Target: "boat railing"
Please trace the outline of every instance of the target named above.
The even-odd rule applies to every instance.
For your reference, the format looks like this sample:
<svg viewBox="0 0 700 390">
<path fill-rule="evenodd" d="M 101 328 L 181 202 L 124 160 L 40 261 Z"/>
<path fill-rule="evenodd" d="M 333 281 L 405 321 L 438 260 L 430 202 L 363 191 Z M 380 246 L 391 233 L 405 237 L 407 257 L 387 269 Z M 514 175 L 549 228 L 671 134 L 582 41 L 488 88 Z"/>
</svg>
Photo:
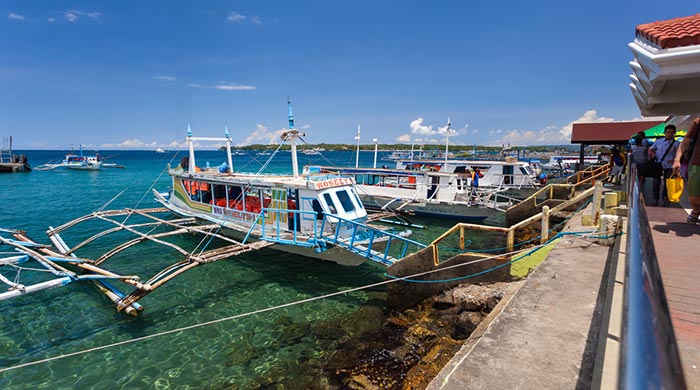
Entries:
<svg viewBox="0 0 700 390">
<path fill-rule="evenodd" d="M 535 182 L 530 176 L 524 175 L 518 175 L 514 173 L 512 174 L 494 174 L 493 177 L 501 177 L 496 187 L 503 188 L 514 188 L 518 189 L 527 188 L 532 188 L 536 186 Z M 516 180 L 519 176 L 519 180 L 516 184 Z"/>
<path fill-rule="evenodd" d="M 547 205 L 543 206 L 541 212 L 507 228 L 466 223 L 461 223 L 457 224 L 434 240 L 428 245 L 433 247 L 433 253 L 435 266 L 440 263 L 439 249 L 438 245 L 454 234 L 459 233 L 459 240 L 458 247 L 460 251 L 465 251 L 466 243 L 465 230 L 471 230 L 493 232 L 500 233 L 505 235 L 505 245 L 502 249 L 504 253 L 512 253 L 515 247 L 515 235 L 516 231 L 536 222 L 541 221 L 541 226 L 539 238 L 539 244 L 545 244 L 550 239 L 550 216 L 564 210 L 592 196 L 600 198 L 603 189 L 602 185 L 598 184 L 555 206 L 550 209 Z"/>
<path fill-rule="evenodd" d="M 290 245 L 314 247 L 319 251 L 327 250 L 329 244 L 341 247 L 369 259 L 383 264 L 387 266 L 406 256 L 411 245 L 418 249 L 424 249 L 427 245 L 396 234 L 391 231 L 379 229 L 361 222 L 324 214 L 322 218 L 318 219 L 319 213 L 309 211 L 269 208 L 263 208 L 257 217 L 251 229 L 243 242 L 245 243 L 253 230 L 259 223 L 262 227 L 261 239 L 266 241 Z M 299 225 L 304 215 L 313 218 L 313 236 L 305 235 L 300 235 L 295 227 Z M 273 223 L 265 223 L 271 218 Z M 396 245 L 400 245 L 399 249 L 395 249 Z"/>
<path fill-rule="evenodd" d="M 654 388 L 685 389 L 686 387 L 668 305 L 665 294 L 653 241 L 651 230 L 635 168 L 631 168 L 628 176 L 630 180 L 628 186 L 629 200 L 628 209 L 627 238 L 625 254 L 625 274 L 621 342 L 619 365 L 620 369 L 618 387 L 622 389 Z"/>
</svg>

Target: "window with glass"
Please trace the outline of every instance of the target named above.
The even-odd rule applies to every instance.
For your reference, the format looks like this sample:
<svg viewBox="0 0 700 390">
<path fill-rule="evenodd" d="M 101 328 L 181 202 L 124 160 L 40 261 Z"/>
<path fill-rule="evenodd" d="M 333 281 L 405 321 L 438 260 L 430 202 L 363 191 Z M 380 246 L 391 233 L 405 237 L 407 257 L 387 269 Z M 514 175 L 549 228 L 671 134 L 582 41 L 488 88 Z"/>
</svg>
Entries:
<svg viewBox="0 0 700 390">
<path fill-rule="evenodd" d="M 341 206 L 346 213 L 351 212 L 355 210 L 355 206 L 354 206 L 349 194 L 348 193 L 345 189 L 342 189 L 338 191 L 337 190 L 336 195 L 341 205 Z"/>
<path fill-rule="evenodd" d="M 337 209 L 331 196 L 330 193 L 325 193 L 324 192 L 323 197 L 326 203 L 331 214 L 337 214 Z"/>
</svg>

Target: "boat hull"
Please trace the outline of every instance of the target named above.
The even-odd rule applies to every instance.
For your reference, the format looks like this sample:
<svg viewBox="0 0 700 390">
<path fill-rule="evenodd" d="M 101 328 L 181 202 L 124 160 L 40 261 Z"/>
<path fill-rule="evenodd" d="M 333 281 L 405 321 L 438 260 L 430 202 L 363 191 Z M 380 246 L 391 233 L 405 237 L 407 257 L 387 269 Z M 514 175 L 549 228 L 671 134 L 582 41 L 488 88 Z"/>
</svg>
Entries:
<svg viewBox="0 0 700 390">
<path fill-rule="evenodd" d="M 225 236 L 241 241 L 246 239 L 249 241 L 261 241 L 260 229 L 254 229 L 250 232 L 250 227 L 242 226 L 231 221 L 227 221 L 208 214 L 187 209 L 183 207 L 173 204 L 160 194 L 156 193 L 156 200 L 164 206 L 179 215 L 187 217 L 193 217 L 204 224 L 216 223 L 221 226 L 222 232 Z M 351 266 L 356 266 L 368 261 L 366 257 L 330 244 L 323 250 L 319 250 L 315 247 L 311 246 L 292 245 L 275 243 L 268 248 L 272 249 L 320 260 L 329 261 L 342 265 Z M 377 242 L 372 245 L 374 250 L 380 250 L 385 247 L 385 243 Z"/>
</svg>

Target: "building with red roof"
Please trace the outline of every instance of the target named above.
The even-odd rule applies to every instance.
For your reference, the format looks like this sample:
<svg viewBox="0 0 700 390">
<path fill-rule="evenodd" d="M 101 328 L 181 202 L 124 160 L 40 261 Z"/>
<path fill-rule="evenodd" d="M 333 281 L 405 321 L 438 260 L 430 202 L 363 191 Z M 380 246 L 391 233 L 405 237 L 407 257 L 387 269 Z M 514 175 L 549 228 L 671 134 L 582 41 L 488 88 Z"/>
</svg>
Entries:
<svg viewBox="0 0 700 390">
<path fill-rule="evenodd" d="M 637 25 L 635 40 L 628 45 L 635 58 L 630 64 L 632 70 L 630 88 L 643 116 L 672 115 L 682 115 L 700 112 L 700 14 L 673 19 Z"/>
</svg>

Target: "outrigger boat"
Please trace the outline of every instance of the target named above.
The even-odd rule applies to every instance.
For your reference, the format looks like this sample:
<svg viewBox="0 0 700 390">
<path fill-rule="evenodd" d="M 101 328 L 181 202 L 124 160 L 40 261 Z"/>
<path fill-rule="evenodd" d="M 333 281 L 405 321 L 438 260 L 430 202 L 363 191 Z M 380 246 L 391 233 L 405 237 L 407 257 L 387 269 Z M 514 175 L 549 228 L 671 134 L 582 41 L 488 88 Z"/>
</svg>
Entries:
<svg viewBox="0 0 700 390">
<path fill-rule="evenodd" d="M 227 130 L 224 138 L 194 137 L 188 127 L 187 142 L 189 146 L 189 155 L 176 168 L 169 168 L 169 173 L 172 178 L 172 188 L 166 193 L 154 192 L 157 201 L 167 208 L 184 217 L 193 217 L 206 223 L 215 223 L 221 225 L 225 235 L 246 242 L 250 240 L 262 240 L 275 243 L 272 248 L 309 257 L 330 261 L 345 265 L 358 265 L 370 259 L 388 266 L 398 259 L 391 254 L 389 247 L 392 242 L 407 244 L 416 242 L 406 240 L 412 231 L 394 232 L 367 225 L 368 215 L 357 193 L 354 181 L 351 177 L 335 174 L 309 174 L 301 176 L 298 171 L 296 140 L 304 134 L 295 129 L 290 104 L 289 109 L 289 129 L 280 138 L 291 145 L 293 175 L 269 175 L 229 172 L 232 165 L 231 149 L 232 143 Z M 194 142 L 225 142 L 228 166 L 203 169 L 197 168 L 194 148 Z M 402 250 L 399 259 L 406 253 Z"/>
<path fill-rule="evenodd" d="M 78 155 L 71 153 L 65 156 L 64 160 L 58 163 L 48 163 L 35 167 L 36 170 L 50 170 L 63 167 L 75 170 L 89 170 L 87 171 L 99 170 L 103 163 L 98 153 L 94 156 L 84 156 L 82 150 L 82 144 Z"/>
<path fill-rule="evenodd" d="M 9 285 L 9 291 L 0 294 L 0 300 L 11 298 L 77 281 L 90 281 L 122 311 L 135 315 L 143 308 L 137 301 L 182 273 L 197 266 L 267 247 L 346 265 L 357 265 L 369 260 L 387 267 L 401 260 L 409 253 L 425 248 L 424 244 L 409 239 L 410 230 L 400 232 L 367 225 L 368 215 L 358 197 L 353 178 L 326 174 L 299 176 L 297 167 L 293 175 L 273 175 L 232 173 L 231 141 L 227 130 L 224 138 L 193 137 L 188 128 L 189 157 L 177 167 L 168 169 L 172 179 L 172 189 L 166 193 L 154 192 L 157 200 L 165 206 L 151 209 L 132 209 L 97 211 L 48 230 L 47 234 L 53 246 L 39 244 L 28 238 L 23 231 L 0 229 L 0 246 L 8 245 L 17 253 L 0 259 L 0 282 Z M 126 275 L 106 268 L 106 262 L 141 242 L 161 244 L 185 257 L 147 278 L 132 274 Z M 199 170 L 196 166 L 194 143 L 204 141 L 225 142 L 228 166 L 223 169 Z M 94 259 L 78 257 L 75 252 L 104 237 L 116 233 L 133 236 Z M 75 245 L 69 246 L 60 234 L 81 223 L 98 223 L 103 229 Z M 290 105 L 290 129 L 283 134 L 282 139 L 291 143 L 293 167 L 297 166 L 295 140 L 302 134 L 293 127 Z M 190 250 L 182 246 L 189 240 L 168 241 L 168 237 L 191 234 L 204 236 L 199 244 Z M 19 283 L 20 276 L 42 267 L 51 273 L 43 272 L 44 280 Z M 24 262 L 37 262 L 42 266 L 23 267 Z M 207 247 L 214 238 L 216 242 L 213 249 Z M 173 218 L 172 211 L 181 216 Z"/>
<path fill-rule="evenodd" d="M 496 199 L 500 191 L 496 190 L 470 187 L 466 176 L 452 173 L 425 171 L 378 168 L 358 168 L 315 166 L 306 166 L 303 173 L 334 174 L 353 177 L 359 197 L 367 209 L 401 212 L 425 217 L 440 218 L 472 222 L 482 222 L 489 217 L 505 210 L 512 202 L 502 199 Z"/>
</svg>

